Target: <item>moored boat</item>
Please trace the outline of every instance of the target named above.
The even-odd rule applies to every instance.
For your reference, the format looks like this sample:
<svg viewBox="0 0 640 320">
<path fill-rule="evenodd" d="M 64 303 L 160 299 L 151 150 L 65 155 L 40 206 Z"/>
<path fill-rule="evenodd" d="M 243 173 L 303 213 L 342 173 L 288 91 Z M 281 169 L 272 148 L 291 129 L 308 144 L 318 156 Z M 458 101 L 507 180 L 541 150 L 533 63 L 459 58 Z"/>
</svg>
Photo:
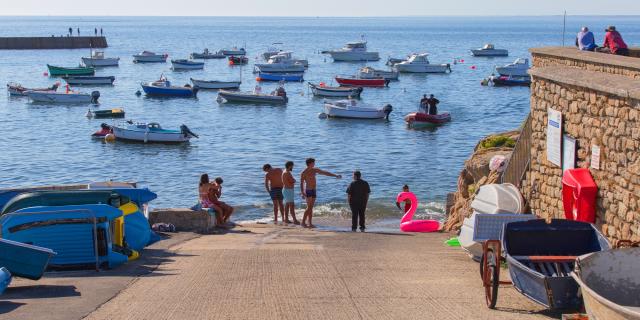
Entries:
<svg viewBox="0 0 640 320">
<path fill-rule="evenodd" d="M 241 86 L 241 81 L 225 81 L 203 80 L 199 80 L 191 78 L 191 81 L 194 87 L 201 89 L 237 89 Z"/>
<path fill-rule="evenodd" d="M 47 88 L 28 88 L 24 87 L 20 84 L 14 83 L 9 83 L 6 85 L 8 91 L 10 95 L 15 96 L 27 96 L 26 93 L 28 91 L 50 91 L 55 92 L 58 88 L 60 83 L 56 83 L 51 86 Z"/>
<path fill-rule="evenodd" d="M 398 80 L 399 76 L 399 72 L 396 70 L 381 70 L 370 67 L 364 67 L 359 70 L 357 75 L 359 78 L 366 79 L 379 78 L 383 78 L 387 80 Z"/>
<path fill-rule="evenodd" d="M 199 138 L 185 125 L 181 125 L 178 130 L 168 129 L 164 129 L 157 122 L 145 123 L 131 123 L 127 122 L 121 125 L 115 125 L 111 126 L 114 135 L 116 139 L 142 142 L 147 143 L 177 143 L 188 142 L 192 137 Z"/>
<path fill-rule="evenodd" d="M 324 112 L 328 117 L 335 118 L 367 119 L 388 119 L 389 115 L 393 110 L 392 106 L 388 104 L 382 107 L 377 107 L 365 104 L 353 99 L 343 100 L 328 102 L 330 101 L 325 101 L 324 106 Z"/>
<path fill-rule="evenodd" d="M 3 252 L 0 256 L 0 265 L 8 269 L 13 276 L 36 280 L 40 279 L 46 269 L 51 258 L 57 254 L 53 250 L 28 244 L 5 239 L 0 239 L 0 252 Z"/>
<path fill-rule="evenodd" d="M 55 66 L 47 64 L 48 71 L 50 76 L 65 76 L 74 75 L 78 76 L 89 75 L 95 75 L 95 68 L 91 67 L 63 67 Z"/>
<path fill-rule="evenodd" d="M 234 47 L 233 48 L 225 49 L 220 50 L 219 53 L 220 52 L 226 56 L 244 56 L 246 55 L 246 51 L 244 48 L 240 48 Z"/>
<path fill-rule="evenodd" d="M 165 63 L 168 57 L 168 54 L 157 54 L 153 52 L 149 51 L 143 51 L 138 54 L 132 56 L 134 57 L 133 62 L 136 63 Z"/>
<path fill-rule="evenodd" d="M 254 68 L 255 72 L 282 73 L 301 73 L 305 72 L 305 65 L 296 60 L 293 59 L 291 52 L 282 52 L 270 57 L 267 63 L 255 64 Z"/>
<path fill-rule="evenodd" d="M 325 83 L 321 83 L 318 85 L 312 83 L 308 83 L 309 87 L 311 88 L 312 92 L 315 96 L 330 97 L 347 97 L 356 98 L 360 97 L 361 93 L 362 93 L 363 89 L 362 87 L 330 87 L 323 84 Z"/>
<path fill-rule="evenodd" d="M 531 86 L 531 77 L 527 75 L 528 76 L 506 76 L 501 75 L 497 76 L 492 76 L 482 81 L 482 85 L 505 86 Z"/>
<path fill-rule="evenodd" d="M 444 111 L 436 115 L 432 115 L 424 113 L 418 112 L 413 112 L 408 114 L 403 118 L 409 127 L 414 129 L 421 128 L 425 128 L 437 126 L 445 123 L 451 120 L 451 116 L 448 111 Z"/>
<path fill-rule="evenodd" d="M 220 51 L 214 52 L 210 52 L 206 47 L 202 53 L 198 53 L 194 52 L 190 55 L 191 59 L 224 59 L 226 56 Z"/>
<path fill-rule="evenodd" d="M 70 85 L 112 85 L 115 80 L 115 76 L 63 76 L 62 78 Z"/>
<path fill-rule="evenodd" d="M 503 76 L 526 77 L 528 77 L 529 64 L 529 60 L 525 58 L 518 58 L 512 63 L 499 67 L 495 68 L 498 73 Z"/>
<path fill-rule="evenodd" d="M 344 77 L 336 76 L 335 79 L 341 86 L 367 87 L 383 87 L 388 86 L 390 80 L 382 78 L 372 78 L 364 79 L 357 77 Z"/>
<path fill-rule="evenodd" d="M 91 103 L 96 104 L 100 96 L 100 91 L 93 91 L 91 94 L 73 91 L 69 91 L 65 92 L 43 91 L 28 91 L 24 93 L 34 102 L 51 103 L 74 104 L 87 104 Z"/>
<path fill-rule="evenodd" d="M 141 83 L 142 88 L 146 95 L 151 96 L 164 96 L 187 97 L 195 97 L 198 91 L 198 87 L 192 87 L 189 85 L 181 86 L 173 86 L 170 81 L 165 78 L 161 76 L 159 80 L 151 82 L 145 83 Z"/>
<path fill-rule="evenodd" d="M 269 59 L 271 57 L 278 54 L 279 53 L 285 51 L 281 49 L 281 46 L 284 44 L 280 42 L 275 42 L 277 43 L 273 43 L 266 51 L 262 53 L 262 56 L 265 61 Z"/>
<path fill-rule="evenodd" d="M 343 61 L 376 61 L 380 60 L 379 53 L 377 52 L 371 52 L 367 50 L 367 41 L 357 41 L 355 42 L 349 42 L 342 49 L 324 51 L 321 53 L 330 55 L 334 61 L 338 62 Z"/>
<path fill-rule="evenodd" d="M 171 60 L 173 70 L 189 70 L 204 69 L 204 62 L 191 61 L 186 59 L 179 59 L 175 60 Z"/>
<path fill-rule="evenodd" d="M 255 80 L 260 81 L 274 81 L 297 82 L 302 82 L 304 79 L 304 73 L 274 73 L 260 72 Z"/>
<path fill-rule="evenodd" d="M 228 56 L 229 65 L 244 65 L 248 64 L 249 59 L 245 56 Z"/>
<path fill-rule="evenodd" d="M 442 73 L 451 72 L 450 64 L 431 64 L 427 57 L 429 55 L 426 53 L 422 53 L 420 54 L 414 54 L 410 56 L 408 60 L 396 64 L 392 67 L 400 72 L 409 73 Z"/>
<path fill-rule="evenodd" d="M 493 44 L 485 44 L 482 48 L 470 50 L 473 56 L 480 57 L 491 57 L 508 56 L 508 50 L 504 49 L 496 49 Z"/>
<path fill-rule="evenodd" d="M 285 104 L 289 101 L 285 90 L 282 86 L 274 91 L 268 94 L 264 94 L 255 89 L 254 92 L 236 92 L 224 90 L 219 91 L 217 99 L 218 103 L 231 102 L 265 104 Z"/>
<path fill-rule="evenodd" d="M 113 58 L 109 58 L 105 57 L 103 51 L 93 51 L 92 49 L 90 57 L 82 57 L 81 59 L 83 64 L 88 67 L 101 67 L 114 66 L 118 66 L 120 58 L 118 57 Z"/>
<path fill-rule="evenodd" d="M 115 109 L 99 110 L 89 111 L 88 113 L 88 117 L 93 118 L 99 119 L 110 118 L 124 118 L 125 116 L 125 111 L 121 108 L 113 108 Z"/>
</svg>

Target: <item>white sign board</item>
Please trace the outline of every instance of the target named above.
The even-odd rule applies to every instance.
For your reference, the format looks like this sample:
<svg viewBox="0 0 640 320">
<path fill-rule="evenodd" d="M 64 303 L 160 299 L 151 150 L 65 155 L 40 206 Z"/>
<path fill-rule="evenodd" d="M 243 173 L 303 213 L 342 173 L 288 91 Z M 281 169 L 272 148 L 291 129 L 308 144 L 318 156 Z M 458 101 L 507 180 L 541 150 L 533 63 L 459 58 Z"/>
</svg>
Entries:
<svg viewBox="0 0 640 320">
<path fill-rule="evenodd" d="M 547 160 L 552 163 L 560 167 L 562 159 L 561 158 L 562 151 L 561 147 L 562 139 L 562 116 L 561 112 L 550 108 L 548 110 L 547 137 Z"/>
<path fill-rule="evenodd" d="M 563 151 L 562 158 L 562 169 L 563 175 L 566 170 L 575 168 L 576 158 L 576 140 L 568 135 L 563 135 L 562 146 Z"/>
<path fill-rule="evenodd" d="M 600 168 L 600 147 L 596 145 L 592 145 L 591 150 L 591 165 L 590 163 L 591 168 L 599 170 Z"/>
</svg>

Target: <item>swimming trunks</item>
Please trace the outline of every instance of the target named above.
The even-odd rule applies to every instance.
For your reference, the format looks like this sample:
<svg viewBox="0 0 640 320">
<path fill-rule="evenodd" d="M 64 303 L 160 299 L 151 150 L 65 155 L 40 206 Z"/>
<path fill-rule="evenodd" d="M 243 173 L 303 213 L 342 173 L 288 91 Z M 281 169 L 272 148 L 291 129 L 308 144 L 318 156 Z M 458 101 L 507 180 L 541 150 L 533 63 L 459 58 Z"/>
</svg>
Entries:
<svg viewBox="0 0 640 320">
<path fill-rule="evenodd" d="M 283 199 L 283 195 L 282 188 L 271 188 L 270 193 L 271 199 L 274 200 L 281 200 Z"/>
<path fill-rule="evenodd" d="M 317 197 L 316 190 L 314 189 L 306 189 L 305 192 L 306 197 L 316 198 Z"/>
<path fill-rule="evenodd" d="M 294 203 L 294 189 L 292 188 L 284 188 L 283 192 L 284 200 L 285 203 Z"/>
</svg>

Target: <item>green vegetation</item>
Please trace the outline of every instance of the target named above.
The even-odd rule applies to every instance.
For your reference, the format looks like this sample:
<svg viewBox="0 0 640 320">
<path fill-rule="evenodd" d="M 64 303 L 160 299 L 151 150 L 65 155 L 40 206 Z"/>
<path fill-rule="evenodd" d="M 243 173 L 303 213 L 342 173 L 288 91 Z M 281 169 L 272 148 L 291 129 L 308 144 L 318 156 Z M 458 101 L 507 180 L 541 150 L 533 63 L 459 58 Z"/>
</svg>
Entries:
<svg viewBox="0 0 640 320">
<path fill-rule="evenodd" d="M 498 136 L 492 136 L 488 137 L 481 142 L 480 145 L 480 149 L 485 149 L 499 147 L 506 147 L 511 148 L 515 147 L 516 141 L 510 137 L 506 136 L 496 135 Z"/>
</svg>

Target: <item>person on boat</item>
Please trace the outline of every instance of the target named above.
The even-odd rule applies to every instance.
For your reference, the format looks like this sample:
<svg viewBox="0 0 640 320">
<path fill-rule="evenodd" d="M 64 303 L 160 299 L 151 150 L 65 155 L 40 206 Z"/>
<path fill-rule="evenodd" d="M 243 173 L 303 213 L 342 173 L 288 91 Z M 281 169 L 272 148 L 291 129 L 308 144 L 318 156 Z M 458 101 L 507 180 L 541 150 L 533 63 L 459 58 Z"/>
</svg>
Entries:
<svg viewBox="0 0 640 320">
<path fill-rule="evenodd" d="M 306 200 L 307 207 L 304 213 L 301 225 L 304 227 L 309 227 L 311 228 L 316 227 L 312 224 L 313 208 L 317 197 L 316 186 L 316 176 L 317 174 L 334 177 L 340 180 L 341 176 L 320 169 L 315 167 L 315 158 L 308 158 L 306 161 L 307 168 L 301 173 L 300 189 L 302 198 Z"/>
<path fill-rule="evenodd" d="M 258 95 L 261 94 L 262 90 L 262 88 L 258 85 L 256 85 L 254 89 L 254 92 L 253 93 Z"/>
<path fill-rule="evenodd" d="M 234 210 L 235 209 L 226 203 L 219 200 L 222 194 L 222 187 L 223 179 L 220 177 L 216 177 L 210 191 L 210 198 L 213 203 L 221 208 L 222 220 L 223 224 L 228 222 L 230 217 Z"/>
<path fill-rule="evenodd" d="M 201 175 L 198 189 L 199 193 L 199 201 L 201 208 L 206 209 L 210 209 L 214 210 L 215 214 L 216 225 L 222 225 L 223 221 L 222 208 L 214 203 L 211 199 L 210 194 L 211 196 L 212 185 L 210 182 L 208 174 L 205 173 Z"/>
<path fill-rule="evenodd" d="M 595 39 L 593 33 L 585 26 L 586 27 L 582 27 L 581 31 L 577 34 L 576 41 L 576 46 L 580 49 L 578 50 L 587 51 L 594 51 L 597 46 L 595 43 Z"/>
<path fill-rule="evenodd" d="M 273 203 L 274 223 L 277 224 L 278 220 L 278 213 L 279 211 L 282 217 L 282 221 L 286 223 L 290 223 L 286 217 L 284 209 L 283 198 L 283 189 L 284 185 L 282 177 L 283 173 L 283 169 L 272 167 L 269 163 L 262 166 L 265 173 L 264 184 L 266 190 L 269 194 Z"/>
<path fill-rule="evenodd" d="M 624 41 L 620 33 L 617 31 L 615 26 L 610 26 L 604 31 L 606 32 L 603 47 L 608 48 L 611 54 L 626 56 L 628 56 L 629 52 L 628 47 Z"/>
<path fill-rule="evenodd" d="M 287 95 L 285 90 L 284 87 L 281 86 L 277 88 L 276 93 L 277 96 L 284 97 L 286 98 Z"/>
<path fill-rule="evenodd" d="M 361 178 L 361 172 L 357 170 L 353 172 L 353 180 L 346 190 L 348 203 L 352 212 L 352 232 L 355 232 L 359 224 L 361 233 L 365 231 L 365 213 L 370 193 L 371 192 L 369 184 Z"/>
<path fill-rule="evenodd" d="M 437 104 L 441 103 L 440 102 L 432 93 L 427 101 L 428 107 L 429 105 L 428 114 L 431 115 L 436 115 L 438 114 L 437 109 Z"/>
<path fill-rule="evenodd" d="M 290 214 L 292 218 L 294 224 L 299 225 L 300 223 L 297 219 L 295 213 L 294 189 L 296 180 L 295 179 L 292 172 L 294 164 L 295 163 L 291 161 L 287 161 L 285 164 L 285 169 L 282 175 L 283 185 L 284 183 L 283 196 L 284 198 L 285 222 L 288 223 L 289 215 Z"/>
<path fill-rule="evenodd" d="M 424 113 L 427 113 L 428 108 L 428 104 L 427 103 L 429 99 L 428 98 L 426 94 L 424 94 L 422 99 L 420 101 L 420 107 L 421 111 L 424 110 Z"/>
</svg>

